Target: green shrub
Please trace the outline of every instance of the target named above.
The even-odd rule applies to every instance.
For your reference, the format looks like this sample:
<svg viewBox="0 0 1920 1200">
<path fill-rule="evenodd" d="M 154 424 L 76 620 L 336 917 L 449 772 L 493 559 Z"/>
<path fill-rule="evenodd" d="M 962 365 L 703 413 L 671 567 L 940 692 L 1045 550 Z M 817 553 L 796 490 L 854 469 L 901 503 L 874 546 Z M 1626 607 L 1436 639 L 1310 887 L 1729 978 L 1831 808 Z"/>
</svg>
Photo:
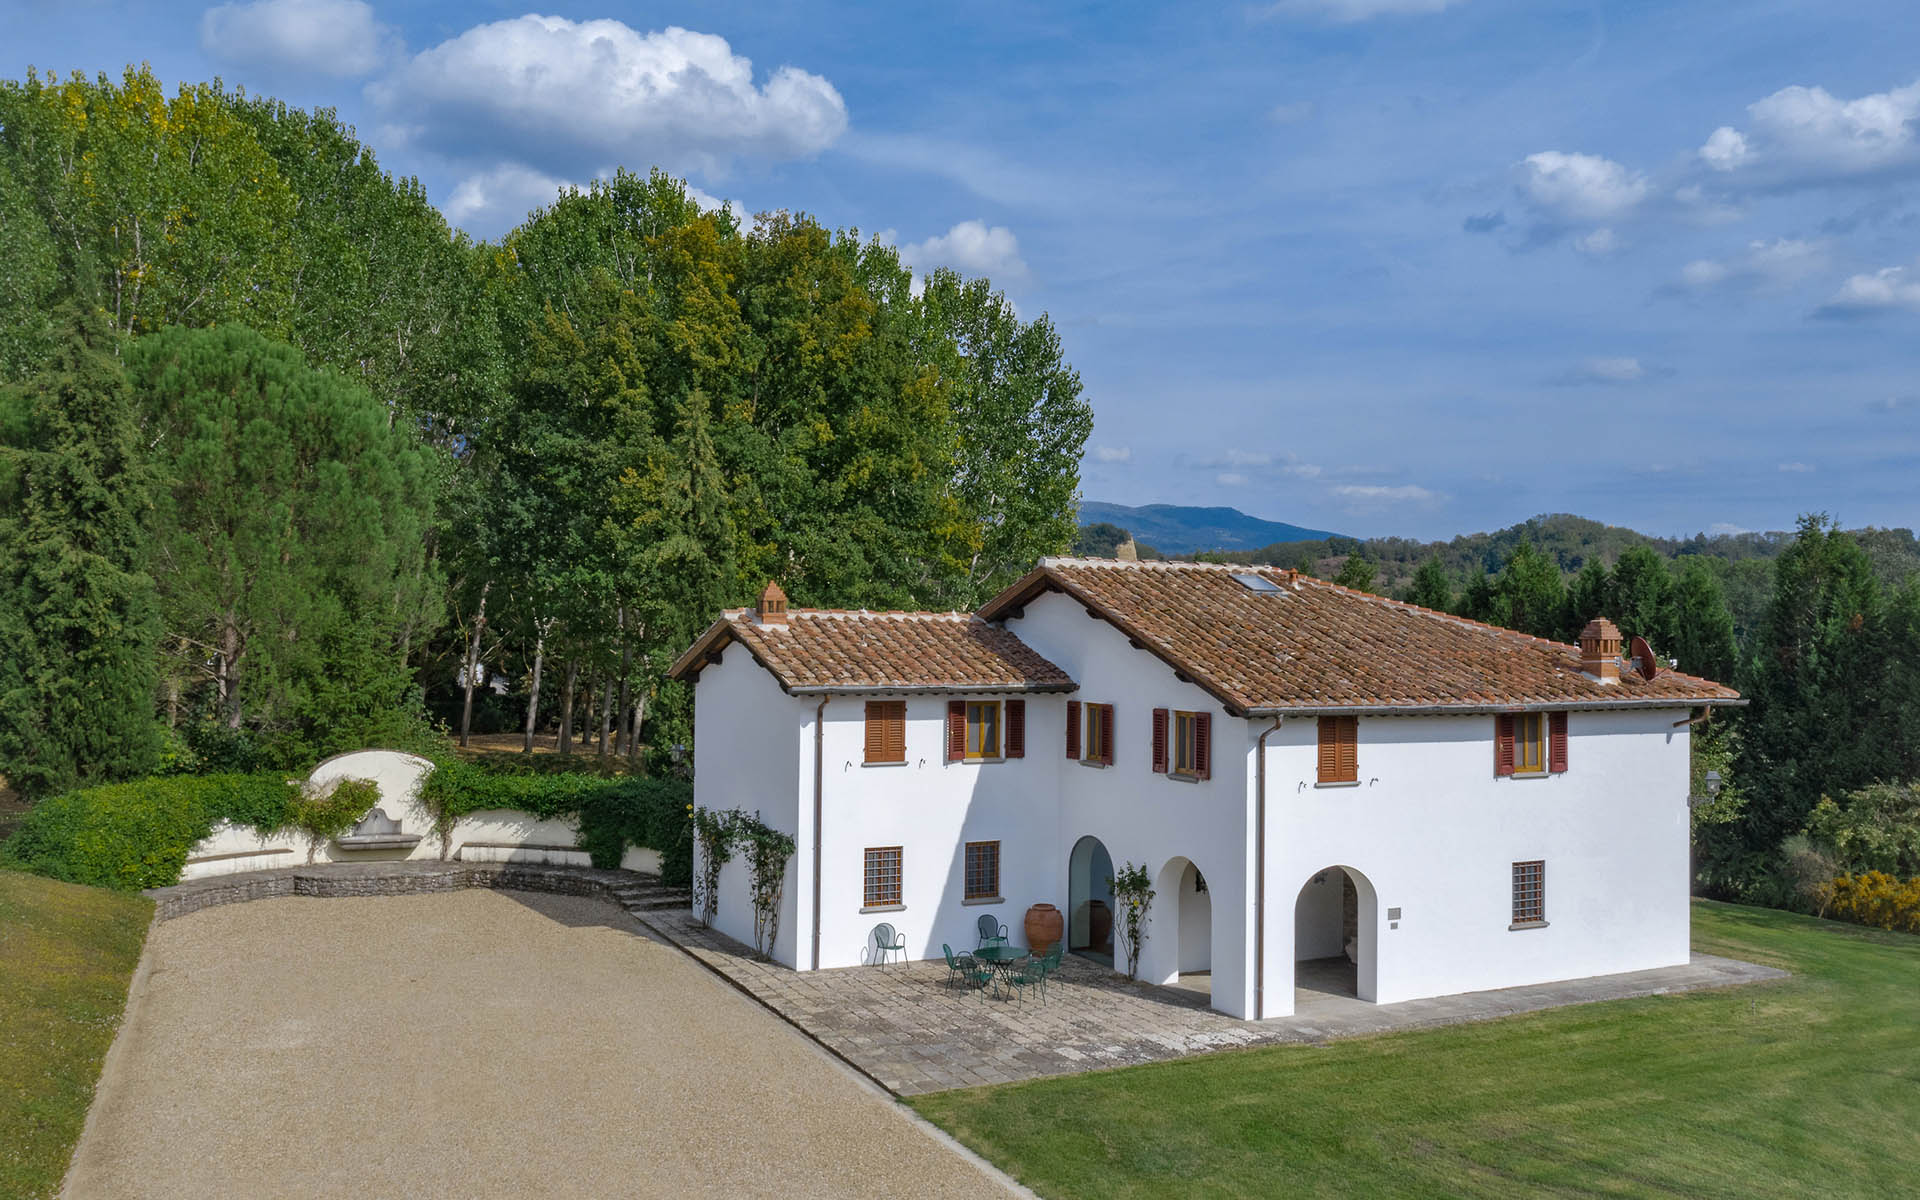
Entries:
<svg viewBox="0 0 1920 1200">
<path fill-rule="evenodd" d="M 1920 875 L 1920 785 L 1909 783 L 1876 783 L 1846 794 L 1841 803 L 1823 795 L 1810 814 L 1805 832 L 1810 838 L 1831 848 L 1842 867 L 1851 872 L 1877 871 L 1900 876 Z"/>
<path fill-rule="evenodd" d="M 303 789 L 287 804 L 284 825 L 303 834 L 308 842 L 308 861 L 312 862 L 319 847 L 328 840 L 346 832 L 364 815 L 381 801 L 378 785 L 367 779 L 341 778 L 325 795 L 310 794 Z"/>
<path fill-rule="evenodd" d="M 132 891 L 177 883 L 191 847 L 209 834 L 217 821 L 226 820 L 267 830 L 283 827 L 296 791 L 281 775 L 259 774 L 157 778 L 74 791 L 51 797 L 35 805 L 4 849 L 5 856 L 25 869 L 57 880 Z"/>
</svg>

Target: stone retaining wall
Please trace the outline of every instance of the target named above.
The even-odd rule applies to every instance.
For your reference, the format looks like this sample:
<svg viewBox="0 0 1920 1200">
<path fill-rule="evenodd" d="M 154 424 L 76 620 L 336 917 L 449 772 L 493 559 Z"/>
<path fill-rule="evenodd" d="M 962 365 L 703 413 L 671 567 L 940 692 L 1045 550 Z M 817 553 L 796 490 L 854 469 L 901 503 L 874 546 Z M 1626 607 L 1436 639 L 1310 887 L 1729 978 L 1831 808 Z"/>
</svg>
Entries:
<svg viewBox="0 0 1920 1200">
<path fill-rule="evenodd" d="M 155 920 L 159 922 L 218 905 L 289 896 L 337 897 L 398 895 L 443 892 L 476 887 L 521 890 L 596 897 L 623 905 L 638 893 L 668 894 L 657 877 L 629 871 L 514 863 L 416 862 L 397 861 L 353 864 L 328 864 L 212 876 L 145 892 L 156 903 Z"/>
</svg>

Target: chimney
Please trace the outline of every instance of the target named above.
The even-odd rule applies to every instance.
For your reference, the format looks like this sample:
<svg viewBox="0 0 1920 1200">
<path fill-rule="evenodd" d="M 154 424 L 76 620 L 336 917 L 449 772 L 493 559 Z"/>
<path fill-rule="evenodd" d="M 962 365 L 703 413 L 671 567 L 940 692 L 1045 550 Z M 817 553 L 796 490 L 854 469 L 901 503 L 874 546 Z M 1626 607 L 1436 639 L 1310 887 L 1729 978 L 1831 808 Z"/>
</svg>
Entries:
<svg viewBox="0 0 1920 1200">
<path fill-rule="evenodd" d="M 1580 634 L 1581 665 L 1584 673 L 1602 683 L 1617 683 L 1619 679 L 1621 634 L 1617 627 L 1604 617 L 1596 617 L 1587 624 Z"/>
<path fill-rule="evenodd" d="M 1129 534 L 1125 541 L 1118 544 L 1115 550 L 1115 559 L 1124 562 L 1133 562 L 1138 561 L 1138 552 L 1137 545 L 1133 537 Z"/>
<path fill-rule="evenodd" d="M 788 600 L 786 595 L 776 582 L 769 580 L 758 601 L 757 612 L 758 623 L 763 626 L 788 624 Z M 1615 644 L 1617 649 L 1618 636 L 1616 631 Z"/>
</svg>

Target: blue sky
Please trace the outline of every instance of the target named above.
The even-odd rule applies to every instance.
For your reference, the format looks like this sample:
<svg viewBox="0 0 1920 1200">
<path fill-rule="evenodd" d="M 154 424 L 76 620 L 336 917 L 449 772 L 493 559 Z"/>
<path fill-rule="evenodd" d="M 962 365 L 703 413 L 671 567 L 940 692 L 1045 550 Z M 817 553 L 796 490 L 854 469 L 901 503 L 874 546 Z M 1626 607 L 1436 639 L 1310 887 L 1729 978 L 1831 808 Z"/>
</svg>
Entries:
<svg viewBox="0 0 1920 1200">
<path fill-rule="evenodd" d="M 287 0 L 209 6 L 30 1 L 0 10 L 7 74 L 150 63 L 168 81 L 221 77 L 298 104 L 336 106 L 393 171 L 419 175 L 451 218 L 477 236 L 497 236 L 562 183 L 656 163 L 749 210 L 789 207 L 896 241 L 909 261 L 992 275 L 1024 314 L 1051 313 L 1097 413 L 1083 483 L 1089 499 L 1232 505 L 1257 515 L 1346 532 L 1440 537 L 1563 510 L 1659 533 L 1788 527 L 1799 511 L 1829 510 L 1848 524 L 1913 525 L 1920 402 L 1920 6 L 1905 2 L 1561 4 L 1543 0 L 1308 0 L 1230 5 L 548 4 L 414 4 Z"/>
</svg>

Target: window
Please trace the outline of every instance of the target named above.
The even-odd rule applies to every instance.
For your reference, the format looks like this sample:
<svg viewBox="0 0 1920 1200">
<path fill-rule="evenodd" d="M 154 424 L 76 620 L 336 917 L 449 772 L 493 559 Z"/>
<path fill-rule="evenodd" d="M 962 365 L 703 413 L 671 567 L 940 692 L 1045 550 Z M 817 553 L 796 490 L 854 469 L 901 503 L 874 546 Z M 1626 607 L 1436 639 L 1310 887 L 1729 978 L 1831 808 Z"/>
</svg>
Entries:
<svg viewBox="0 0 1920 1200">
<path fill-rule="evenodd" d="M 1357 718 L 1350 716 L 1318 718 L 1318 782 L 1324 784 L 1357 782 Z"/>
<path fill-rule="evenodd" d="M 1545 766 L 1543 751 L 1543 713 L 1522 713 L 1514 716 L 1514 774 L 1534 774 L 1542 772 Z"/>
<path fill-rule="evenodd" d="M 1155 709 L 1153 726 L 1154 757 L 1153 768 L 1156 772 L 1169 772 L 1174 777 L 1192 780 L 1207 779 L 1210 775 L 1210 714 L 1202 712 L 1174 711 Z"/>
<path fill-rule="evenodd" d="M 904 701 L 868 701 L 865 706 L 865 762 L 869 764 L 904 763 L 906 759 L 904 744 L 906 705 Z"/>
<path fill-rule="evenodd" d="M 1001 752 L 1000 720 L 1001 706 L 999 701 L 971 701 L 966 703 L 966 759 L 998 758 Z"/>
<path fill-rule="evenodd" d="M 901 905 L 902 847 L 895 846 L 865 849 L 864 906 L 869 908 Z"/>
<path fill-rule="evenodd" d="M 1544 913 L 1544 862 L 1538 860 L 1512 863 L 1512 926 L 1516 928 L 1546 924 Z"/>
<path fill-rule="evenodd" d="M 1085 711 L 1085 753 L 1082 761 L 1090 764 L 1111 766 L 1113 762 L 1113 734 L 1114 710 L 1111 704 L 1089 704 L 1082 705 Z"/>
<path fill-rule="evenodd" d="M 1000 841 L 996 841 L 968 842 L 965 847 L 965 900 L 999 900 Z"/>
</svg>

